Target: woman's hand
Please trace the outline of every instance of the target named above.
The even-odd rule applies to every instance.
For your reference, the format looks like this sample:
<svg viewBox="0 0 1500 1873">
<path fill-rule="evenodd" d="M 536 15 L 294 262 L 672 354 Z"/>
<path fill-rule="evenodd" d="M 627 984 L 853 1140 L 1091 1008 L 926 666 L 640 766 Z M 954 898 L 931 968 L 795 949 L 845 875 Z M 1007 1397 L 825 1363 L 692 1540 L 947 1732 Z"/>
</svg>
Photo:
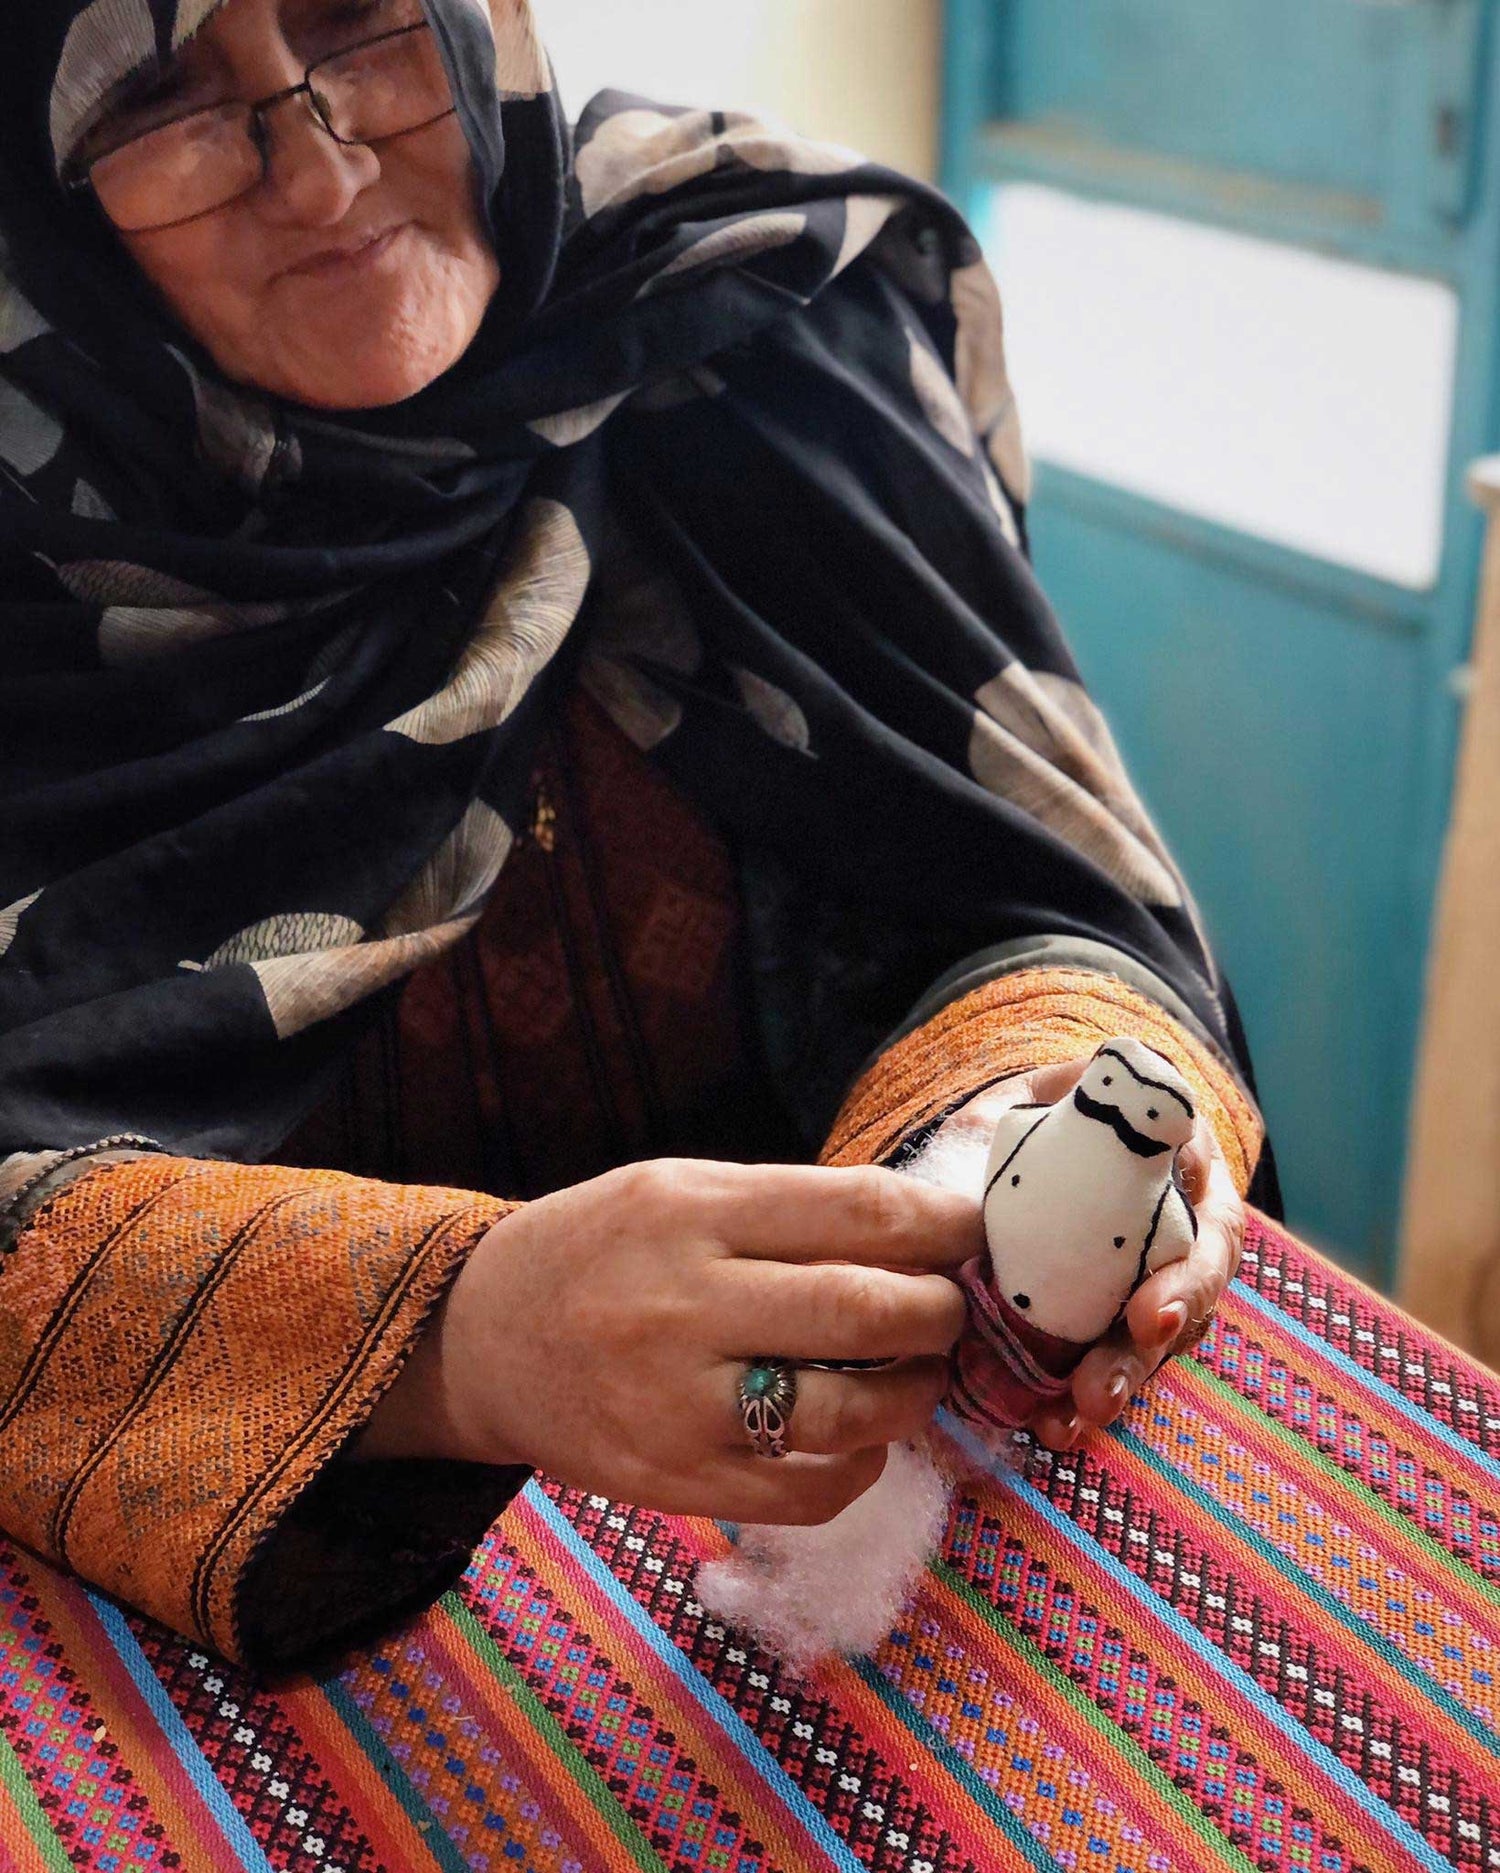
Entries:
<svg viewBox="0 0 1500 1873">
<path fill-rule="evenodd" d="M 848 1170 L 658 1160 L 627 1167 L 518 1209 L 493 1228 L 468 1261 L 436 1320 L 354 1451 L 357 1456 L 439 1456 L 538 1467 L 570 1485 L 663 1511 L 774 1525 L 829 1521 L 879 1478 L 889 1444 L 922 1435 L 948 1387 L 948 1357 L 963 1328 L 966 1305 L 951 1275 L 984 1250 L 982 1221 L 976 1201 L 877 1168 Z M 829 1361 L 896 1360 L 879 1373 L 801 1372 L 785 1461 L 757 1457 L 741 1422 L 737 1389 L 748 1364 L 760 1356 Z"/>
<path fill-rule="evenodd" d="M 1244 1244 L 1245 1210 L 1211 1126 L 1201 1116 L 1193 1138 L 1178 1157 L 1178 1180 L 1199 1215 L 1200 1233 L 1189 1257 L 1149 1277 L 1130 1300 L 1123 1319 L 1106 1340 L 1086 1354 L 1073 1378 L 1071 1404 L 1065 1399 L 1040 1410 L 1030 1427 L 1043 1442 L 1057 1450 L 1072 1448 L 1091 1427 L 1110 1425 L 1168 1356 L 1190 1349 L 1205 1333 L 1224 1291 L 1238 1270 Z M 947 1121 L 942 1133 L 961 1139 L 982 1133 L 988 1139 L 1003 1112 L 1017 1103 L 1057 1103 L 1074 1089 L 1093 1056 L 1019 1075 L 971 1101 Z"/>
</svg>

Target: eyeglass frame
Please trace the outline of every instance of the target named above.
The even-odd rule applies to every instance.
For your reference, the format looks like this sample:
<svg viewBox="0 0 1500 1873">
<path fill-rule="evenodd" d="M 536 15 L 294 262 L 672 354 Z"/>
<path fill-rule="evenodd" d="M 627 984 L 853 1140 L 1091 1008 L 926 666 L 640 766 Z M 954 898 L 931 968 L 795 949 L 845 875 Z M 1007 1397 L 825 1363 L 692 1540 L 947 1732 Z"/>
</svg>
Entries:
<svg viewBox="0 0 1500 1873">
<path fill-rule="evenodd" d="M 341 148 L 373 147 L 425 129 L 458 111 L 457 101 L 451 99 L 447 109 L 405 129 L 375 139 L 347 139 L 340 137 L 328 120 L 313 82 L 313 74 L 323 67 L 389 41 L 432 29 L 430 21 L 422 20 L 357 41 L 306 65 L 302 81 L 258 100 L 226 107 L 224 103 L 197 107 L 146 129 L 92 158 L 77 174 L 63 177 L 64 187 L 73 192 L 91 190 L 102 214 L 115 225 L 93 187 L 92 168 L 136 142 L 193 119 L 229 108 L 240 108 L 249 112 L 252 141 L 260 156 L 260 172 L 253 182 L 215 205 L 175 220 L 120 232 L 153 233 L 187 225 L 242 200 L 265 182 L 269 167 L 270 141 L 264 114 L 297 96 L 306 96 L 314 119 L 322 130 Z"/>
</svg>

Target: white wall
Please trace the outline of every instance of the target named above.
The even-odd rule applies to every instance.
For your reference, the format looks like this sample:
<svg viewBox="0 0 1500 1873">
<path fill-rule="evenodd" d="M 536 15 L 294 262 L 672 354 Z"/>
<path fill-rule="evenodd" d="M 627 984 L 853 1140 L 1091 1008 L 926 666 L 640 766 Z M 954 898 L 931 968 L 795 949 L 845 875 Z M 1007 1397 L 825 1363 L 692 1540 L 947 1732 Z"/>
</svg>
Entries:
<svg viewBox="0 0 1500 1873">
<path fill-rule="evenodd" d="M 934 167 L 939 83 L 939 0 L 533 0 L 567 104 L 574 112 L 598 89 L 613 85 L 670 102 L 727 107 L 747 105 L 768 111 L 808 134 L 856 147 L 907 172 L 931 176 Z"/>
</svg>

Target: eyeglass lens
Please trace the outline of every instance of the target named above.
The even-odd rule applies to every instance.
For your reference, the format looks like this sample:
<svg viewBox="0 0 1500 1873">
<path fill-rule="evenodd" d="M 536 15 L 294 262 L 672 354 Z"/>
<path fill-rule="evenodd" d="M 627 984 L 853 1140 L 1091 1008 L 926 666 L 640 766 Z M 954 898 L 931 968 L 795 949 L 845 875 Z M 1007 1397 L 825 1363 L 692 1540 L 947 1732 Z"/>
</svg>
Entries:
<svg viewBox="0 0 1500 1873">
<path fill-rule="evenodd" d="M 192 113 L 135 137 L 92 163 L 88 176 L 104 214 L 123 232 L 143 232 L 175 225 L 220 208 L 257 185 L 264 174 L 266 135 L 251 104 L 230 104 Z M 387 34 L 327 58 L 307 70 L 307 85 L 313 107 L 326 130 L 341 144 L 369 144 L 409 133 L 439 120 L 454 108 L 450 85 L 430 28 L 424 24 Z"/>
</svg>

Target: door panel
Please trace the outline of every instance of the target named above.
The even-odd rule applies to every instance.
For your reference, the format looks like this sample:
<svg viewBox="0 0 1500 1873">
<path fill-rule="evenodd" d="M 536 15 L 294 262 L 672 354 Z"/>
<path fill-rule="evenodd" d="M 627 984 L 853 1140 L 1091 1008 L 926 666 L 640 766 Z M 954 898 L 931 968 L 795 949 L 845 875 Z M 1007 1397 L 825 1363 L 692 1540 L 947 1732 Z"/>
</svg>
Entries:
<svg viewBox="0 0 1500 1873">
<path fill-rule="evenodd" d="M 1408 622 L 1330 606 L 1317 594 L 1250 581 L 1235 561 L 1194 547 L 1165 513 L 1156 527 L 1092 497 L 1087 483 L 1044 471 L 1035 510 L 1035 557 L 1095 694 L 1109 699 L 1111 720 L 1132 771 L 1188 875 L 1244 1010 L 1267 1110 L 1275 1125 L 1289 1204 L 1302 1229 L 1369 1275 L 1383 1272 L 1399 1190 L 1400 1158 L 1390 1149 L 1402 1126 L 1415 979 L 1410 965 L 1426 934 L 1409 876 L 1415 814 L 1408 778 L 1421 756 L 1421 641 Z"/>
<path fill-rule="evenodd" d="M 1459 303 L 1448 283 L 1117 203 L 1092 202 L 1064 190 L 1017 182 L 995 189 L 981 236 L 1005 283 L 1008 343 L 1031 448 L 1045 459 L 1268 540 L 1420 590 L 1431 589 L 1441 567 Z"/>
<path fill-rule="evenodd" d="M 1294 1224 L 1376 1282 L 1388 1282 L 1395 1259 L 1413 1061 L 1477 585 L 1480 528 L 1463 495 L 1463 467 L 1495 444 L 1500 314 L 1500 96 L 1493 0 L 946 0 L 945 184 L 984 233 L 1006 294 L 1006 245 L 990 228 L 998 191 L 1020 188 L 1063 204 L 1041 249 L 1042 302 L 1025 306 L 1026 264 L 1016 255 L 1015 377 L 1023 414 L 1036 405 L 1038 477 L 1031 517 L 1037 564 L 1082 664 L 1198 894 L 1243 1004 Z M 1277 243 L 1279 266 L 1233 285 L 1239 260 L 1200 234 Z M 1137 213 L 1130 240 L 1089 246 L 1089 212 L 1106 204 Z M 1321 312 L 1290 286 L 1299 262 L 1340 287 Z M 1321 318 L 1331 331 L 1319 355 L 1309 330 Z M 1263 324 L 1288 319 L 1281 353 Z M 1254 371 L 1285 379 L 1260 391 Z"/>
<path fill-rule="evenodd" d="M 1481 0 L 1024 0 L 1009 10 L 1001 107 L 1005 117 L 1057 134 L 1075 134 L 1217 167 L 1371 199 L 1404 217 L 1419 216 L 1428 206 L 1450 213 L 1465 194 L 1477 78 L 1476 48 L 1485 12 Z"/>
</svg>

